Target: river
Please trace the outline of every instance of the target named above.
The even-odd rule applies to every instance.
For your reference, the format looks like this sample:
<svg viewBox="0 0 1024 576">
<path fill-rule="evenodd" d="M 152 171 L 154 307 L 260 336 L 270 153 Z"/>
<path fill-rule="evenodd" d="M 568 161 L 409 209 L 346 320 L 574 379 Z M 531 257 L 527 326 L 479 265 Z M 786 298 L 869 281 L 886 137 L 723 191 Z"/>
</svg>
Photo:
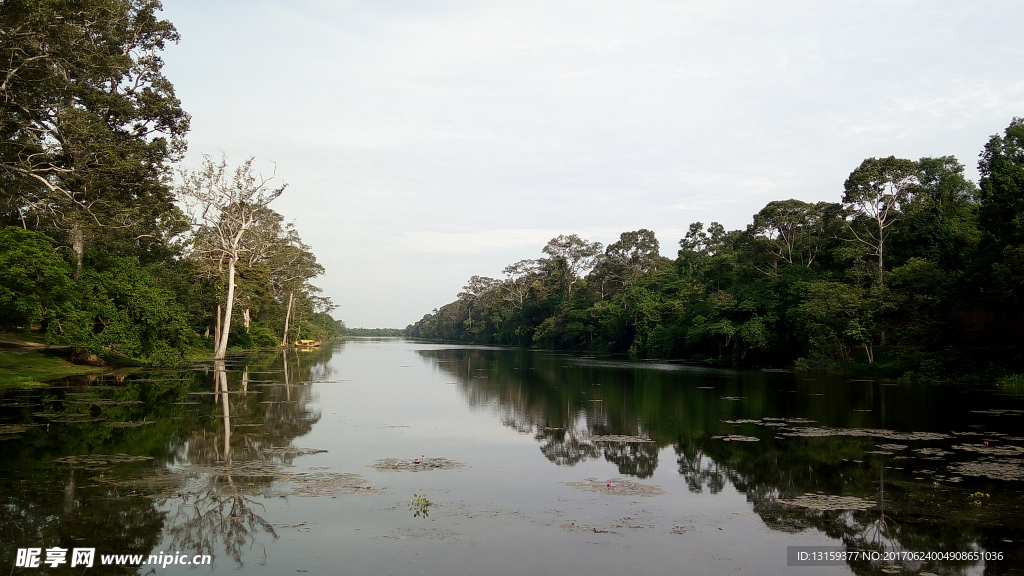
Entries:
<svg viewBox="0 0 1024 576">
<path fill-rule="evenodd" d="M 0 391 L 0 569 L 14 574 L 83 573 L 69 564 L 75 548 L 96 550 L 91 572 L 105 574 L 559 574 L 1019 574 L 1024 567 L 1024 396 L 989 387 L 883 382 L 775 372 L 723 370 L 660 362 L 629 362 L 537 351 L 432 344 L 395 339 L 351 338 L 311 351 L 276 351 L 229 357 L 222 380 L 213 365 L 71 378 L 38 388 Z M 823 546 L 864 556 L 821 566 L 791 566 L 793 547 Z M 20 567 L 29 548 L 40 548 L 40 568 Z M 66 563 L 47 566 L 47 549 L 67 550 Z"/>
</svg>

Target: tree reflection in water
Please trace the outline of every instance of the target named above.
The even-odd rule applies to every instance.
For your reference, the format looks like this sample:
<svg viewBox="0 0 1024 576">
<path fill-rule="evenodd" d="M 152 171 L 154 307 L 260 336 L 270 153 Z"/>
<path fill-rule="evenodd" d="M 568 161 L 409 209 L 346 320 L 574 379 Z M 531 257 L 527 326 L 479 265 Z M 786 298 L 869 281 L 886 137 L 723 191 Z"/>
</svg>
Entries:
<svg viewBox="0 0 1024 576">
<path fill-rule="evenodd" d="M 815 529 L 841 542 L 849 550 L 902 551 L 1002 550 L 1009 560 L 986 565 L 986 574 L 1000 573 L 1024 558 L 1005 542 L 1024 542 L 1024 507 L 1011 483 L 987 485 L 993 496 L 980 507 L 970 507 L 967 487 L 933 484 L 923 469 L 944 466 L 908 452 L 895 455 L 879 452 L 872 437 L 838 436 L 793 439 L 776 434 L 786 418 L 840 428 L 891 427 L 900 419 L 904 430 L 948 431 L 965 418 L 965 410 L 947 397 L 945 389 L 900 388 L 888 390 L 890 401 L 878 414 L 887 421 L 874 423 L 869 418 L 874 401 L 886 403 L 885 395 L 875 393 L 878 385 L 828 380 L 827 387 L 785 375 L 674 370 L 651 370 L 637 365 L 589 362 L 564 356 L 517 350 L 431 349 L 419 353 L 455 379 L 468 406 L 493 411 L 505 426 L 535 438 L 545 459 L 559 466 L 571 466 L 600 457 L 616 465 L 620 473 L 645 479 L 655 474 L 660 449 L 673 446 L 679 473 L 691 493 L 721 494 L 729 485 L 744 495 L 769 529 L 791 532 Z M 807 509 L 781 503 L 803 494 L 854 496 L 875 501 L 876 507 L 867 510 Z M 976 561 L 930 563 L 928 569 L 946 574 L 964 574 Z M 849 565 L 856 574 L 877 574 L 882 565 L 856 561 Z M 741 433 L 758 435 L 758 442 L 722 441 L 723 435 Z M 647 442 L 600 442 L 613 435 L 651 440 Z M 921 570 L 921 565 L 905 564 L 904 569 Z M 903 472 L 889 475 L 886 465 Z M 799 400 L 824 396 L 830 400 Z"/>
<path fill-rule="evenodd" d="M 330 376 L 330 368 L 325 366 L 330 348 L 326 354 L 299 355 L 284 349 L 269 363 L 252 362 L 232 372 L 221 362 L 215 363 L 213 369 L 216 397 L 221 406 L 219 431 L 195 430 L 180 452 L 180 463 L 197 472 L 192 474 L 176 495 L 165 502 L 169 511 L 165 530 L 174 549 L 215 556 L 221 549 L 239 565 L 243 565 L 243 554 L 259 543 L 261 537 L 279 538 L 273 525 L 261 515 L 266 509 L 255 499 L 269 489 L 279 476 L 280 466 L 291 464 L 295 453 L 267 453 L 268 449 L 287 446 L 296 438 L 309 432 L 321 416 L 309 409 L 311 380 Z M 263 381 L 259 396 L 249 389 L 251 372 L 281 375 L 278 384 Z M 234 390 L 230 383 L 233 375 L 239 378 Z M 248 431 L 234 433 L 236 426 Z"/>
</svg>

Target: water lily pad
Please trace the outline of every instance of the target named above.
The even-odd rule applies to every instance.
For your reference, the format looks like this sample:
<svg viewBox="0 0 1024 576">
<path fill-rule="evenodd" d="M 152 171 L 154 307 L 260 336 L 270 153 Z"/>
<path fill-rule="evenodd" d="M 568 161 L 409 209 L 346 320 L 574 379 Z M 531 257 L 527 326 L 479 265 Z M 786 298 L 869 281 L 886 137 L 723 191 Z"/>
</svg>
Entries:
<svg viewBox="0 0 1024 576">
<path fill-rule="evenodd" d="M 635 436 L 621 435 L 596 435 L 587 437 L 585 438 L 596 444 L 606 443 L 615 444 L 646 443 L 655 443 L 655 441 L 650 439 Z"/>
<path fill-rule="evenodd" d="M 578 489 L 596 492 L 606 495 L 618 495 L 651 497 L 664 494 L 663 490 L 660 486 L 640 483 L 618 478 L 603 481 L 593 478 L 588 478 L 581 482 L 566 482 L 565 485 Z"/>
<path fill-rule="evenodd" d="M 715 439 L 720 439 L 725 441 L 744 442 L 757 442 L 761 439 L 756 437 L 751 436 L 728 434 L 729 435 L 713 436 L 710 438 Z"/>
<path fill-rule="evenodd" d="M 779 499 L 777 502 L 785 505 L 821 511 L 838 510 L 866 510 L 876 507 L 876 502 L 865 498 L 850 496 L 844 496 L 817 494 L 812 494 L 808 493 L 791 499 Z"/>
<path fill-rule="evenodd" d="M 1021 461 L 1016 459 L 1002 459 L 1004 460 L 981 461 L 957 463 L 948 467 L 951 472 L 966 476 L 984 477 L 1008 481 L 1024 481 L 1024 466 L 1021 466 Z"/>
<path fill-rule="evenodd" d="M 59 463 L 68 464 L 74 467 L 96 466 L 100 466 L 112 464 L 138 462 L 142 461 L 153 460 L 153 457 L 141 455 L 130 455 L 123 453 L 116 453 L 112 454 L 97 454 L 71 455 L 53 460 Z"/>
<path fill-rule="evenodd" d="M 306 455 L 322 453 L 327 453 L 329 450 L 321 449 L 290 447 L 272 447 L 270 448 L 264 448 L 260 451 L 269 454 L 296 455 Z M 257 426 L 260 424 L 253 424 L 247 426 Z M 242 427 L 247 425 L 238 425 Z"/>
<path fill-rule="evenodd" d="M 427 458 L 407 459 L 403 460 L 393 458 L 379 459 L 373 466 L 376 470 L 384 472 L 391 471 L 407 471 L 414 472 L 434 470 L 444 470 L 464 467 L 465 464 L 445 458 Z"/>
</svg>

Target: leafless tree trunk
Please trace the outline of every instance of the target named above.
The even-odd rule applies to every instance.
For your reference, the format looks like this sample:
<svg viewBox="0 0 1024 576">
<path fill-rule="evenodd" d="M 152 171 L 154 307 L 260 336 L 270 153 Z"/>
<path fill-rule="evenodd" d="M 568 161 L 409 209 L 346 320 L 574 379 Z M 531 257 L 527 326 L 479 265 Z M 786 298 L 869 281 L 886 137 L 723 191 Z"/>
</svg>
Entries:
<svg viewBox="0 0 1024 576">
<path fill-rule="evenodd" d="M 214 358 L 221 359 L 225 358 L 231 322 L 235 288 L 235 264 L 238 258 L 229 258 L 228 263 L 228 285 L 222 325 L 222 330 L 217 349 Z"/>
<path fill-rule="evenodd" d="M 293 304 L 293 299 L 294 293 L 290 291 L 288 305 L 285 319 L 283 337 L 281 342 L 281 346 L 287 346 L 288 342 L 287 339 Z"/>
<path fill-rule="evenodd" d="M 221 318 L 222 305 L 218 303 L 217 307 L 216 320 L 216 325 L 214 335 L 214 346 L 215 354 L 219 350 L 220 346 L 221 326 Z"/>
</svg>

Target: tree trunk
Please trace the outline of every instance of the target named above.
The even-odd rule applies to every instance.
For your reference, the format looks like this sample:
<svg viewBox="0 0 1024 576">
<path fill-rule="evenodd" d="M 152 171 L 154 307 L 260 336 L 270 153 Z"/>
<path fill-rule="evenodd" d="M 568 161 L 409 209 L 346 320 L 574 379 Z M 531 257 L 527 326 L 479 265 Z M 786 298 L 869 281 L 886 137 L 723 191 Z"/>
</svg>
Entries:
<svg viewBox="0 0 1024 576">
<path fill-rule="evenodd" d="M 289 324 L 292 310 L 293 302 L 293 292 L 290 292 L 284 327 L 284 331 L 281 343 L 281 346 L 288 346 L 287 337 L 289 328 Z"/>
<path fill-rule="evenodd" d="M 215 359 L 223 360 L 226 356 L 226 352 L 231 323 L 233 303 L 235 287 L 235 267 L 237 259 L 233 257 L 228 260 L 228 285 L 220 341 L 215 355 Z"/>
<path fill-rule="evenodd" d="M 76 266 L 73 278 L 75 280 L 79 279 L 82 268 L 84 256 L 84 235 L 80 224 L 76 223 L 72 225 L 71 235 L 72 249 L 75 259 Z"/>
<path fill-rule="evenodd" d="M 246 307 L 243 311 L 244 326 L 247 333 L 249 332 L 250 324 L 251 324 L 250 309 Z"/>
<path fill-rule="evenodd" d="M 219 345 L 221 333 L 221 319 L 222 305 L 218 303 L 217 307 L 216 316 L 216 323 L 214 335 L 214 350 L 215 354 L 219 349 Z"/>
</svg>

